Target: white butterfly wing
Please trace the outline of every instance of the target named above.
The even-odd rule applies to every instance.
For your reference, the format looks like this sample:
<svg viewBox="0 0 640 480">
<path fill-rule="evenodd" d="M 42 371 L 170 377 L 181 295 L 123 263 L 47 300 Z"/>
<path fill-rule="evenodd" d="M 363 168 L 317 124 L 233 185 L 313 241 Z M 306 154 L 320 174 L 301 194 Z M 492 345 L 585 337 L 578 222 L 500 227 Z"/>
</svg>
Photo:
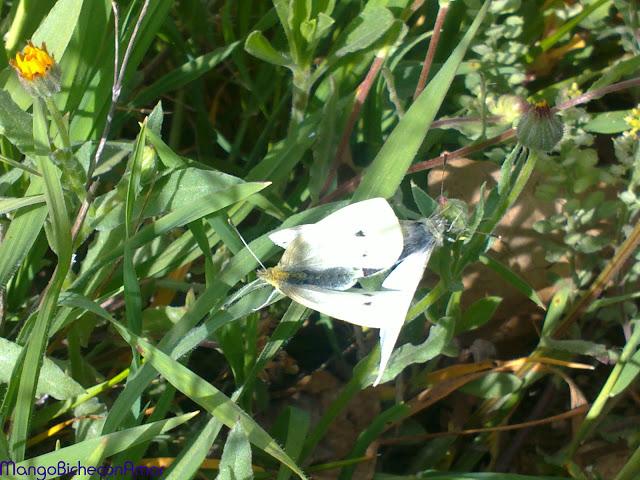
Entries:
<svg viewBox="0 0 640 480">
<path fill-rule="evenodd" d="M 279 231 L 269 235 L 274 243 L 287 248 L 280 262 L 281 266 L 292 266 L 303 268 L 324 269 L 338 267 L 376 269 L 387 269 L 396 262 L 403 250 L 403 236 L 399 221 L 385 199 L 376 198 L 349 205 L 333 213 L 315 224 L 305 225 Z"/>
<path fill-rule="evenodd" d="M 300 235 L 304 235 L 305 230 L 313 229 L 313 224 L 305 224 L 277 231 L 273 233 L 269 234 L 269 238 L 274 244 L 286 249 L 293 240 Z M 311 235 L 311 233 L 307 232 L 306 235 Z"/>
<path fill-rule="evenodd" d="M 288 284 L 284 284 L 279 287 L 283 293 L 302 305 L 337 319 L 361 326 L 372 328 L 381 328 L 395 316 L 398 303 L 405 292 L 391 291 L 357 292 L 353 291 L 339 291 L 310 286 L 301 287 Z"/>
<path fill-rule="evenodd" d="M 381 381 L 403 325 L 417 287 L 422 277 L 433 248 L 416 251 L 409 255 L 398 264 L 383 282 L 382 287 L 398 292 L 395 315 L 382 325 L 380 329 L 380 361 L 378 374 L 372 386 L 377 386 Z"/>
</svg>

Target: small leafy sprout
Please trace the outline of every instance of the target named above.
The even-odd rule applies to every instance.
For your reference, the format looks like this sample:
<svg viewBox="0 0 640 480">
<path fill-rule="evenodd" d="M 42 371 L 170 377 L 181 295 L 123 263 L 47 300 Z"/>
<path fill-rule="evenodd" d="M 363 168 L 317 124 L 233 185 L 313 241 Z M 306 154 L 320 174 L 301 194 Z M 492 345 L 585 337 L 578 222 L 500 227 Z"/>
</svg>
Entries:
<svg viewBox="0 0 640 480">
<path fill-rule="evenodd" d="M 39 48 L 29 41 L 22 51 L 17 53 L 14 59 L 10 59 L 10 64 L 16 72 L 21 83 L 27 92 L 36 97 L 50 97 L 60 91 L 60 70 L 53 56 L 49 54 L 44 41 Z"/>
<path fill-rule="evenodd" d="M 520 120 L 517 127 L 517 137 L 521 144 L 525 147 L 546 152 L 551 151 L 562 138 L 564 133 L 564 128 L 560 118 L 549 106 L 545 100 L 528 106 Z"/>
</svg>

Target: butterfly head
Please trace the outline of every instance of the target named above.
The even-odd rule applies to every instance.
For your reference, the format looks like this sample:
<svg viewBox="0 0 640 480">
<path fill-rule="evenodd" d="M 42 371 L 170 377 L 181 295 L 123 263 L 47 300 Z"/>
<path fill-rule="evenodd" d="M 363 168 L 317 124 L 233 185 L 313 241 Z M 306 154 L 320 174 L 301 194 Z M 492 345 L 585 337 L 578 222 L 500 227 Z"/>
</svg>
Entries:
<svg viewBox="0 0 640 480">
<path fill-rule="evenodd" d="M 277 267 L 270 268 L 265 268 L 261 269 L 256 272 L 258 278 L 276 288 L 280 288 L 278 287 L 289 280 L 290 274 L 281 268 Z"/>
</svg>

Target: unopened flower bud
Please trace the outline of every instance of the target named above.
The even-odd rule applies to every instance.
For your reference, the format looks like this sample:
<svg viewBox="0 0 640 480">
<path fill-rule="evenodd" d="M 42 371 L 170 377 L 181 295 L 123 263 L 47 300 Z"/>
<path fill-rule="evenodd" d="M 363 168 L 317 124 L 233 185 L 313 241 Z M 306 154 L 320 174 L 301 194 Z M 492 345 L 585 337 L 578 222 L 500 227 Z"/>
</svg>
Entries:
<svg viewBox="0 0 640 480">
<path fill-rule="evenodd" d="M 564 131 L 564 127 L 560 118 L 549 106 L 545 100 L 528 106 L 517 125 L 517 138 L 523 146 L 533 149 L 544 151 L 551 151 L 562 138 Z"/>
</svg>

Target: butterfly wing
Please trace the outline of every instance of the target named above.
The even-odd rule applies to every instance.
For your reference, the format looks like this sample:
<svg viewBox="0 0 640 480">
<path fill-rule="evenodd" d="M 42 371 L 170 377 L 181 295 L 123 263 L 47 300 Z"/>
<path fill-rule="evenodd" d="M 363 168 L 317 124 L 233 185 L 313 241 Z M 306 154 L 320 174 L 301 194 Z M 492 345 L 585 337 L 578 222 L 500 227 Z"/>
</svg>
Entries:
<svg viewBox="0 0 640 480">
<path fill-rule="evenodd" d="M 379 333 L 381 350 L 378 374 L 373 384 L 374 387 L 380 383 L 407 315 L 411 302 L 433 249 L 432 247 L 418 250 L 404 258 L 391 272 L 383 282 L 382 287 L 398 293 L 394 316 L 382 325 Z"/>
<path fill-rule="evenodd" d="M 392 291 L 358 292 L 353 290 L 343 291 L 332 290 L 311 286 L 296 286 L 284 283 L 278 287 L 283 293 L 302 305 L 337 319 L 365 327 L 374 328 L 381 328 L 395 313 L 397 304 L 404 292 Z"/>
<path fill-rule="evenodd" d="M 335 212 L 316 224 L 304 225 L 280 231 L 270 235 L 270 239 L 280 246 L 285 246 L 286 250 L 280 262 L 280 266 L 293 266 L 297 268 L 322 269 L 338 267 L 348 267 L 379 270 L 391 267 L 399 258 L 403 248 L 403 236 L 399 221 L 385 199 L 376 198 L 349 205 Z"/>
<path fill-rule="evenodd" d="M 305 224 L 277 231 L 273 233 L 269 234 L 269 238 L 274 244 L 286 249 L 293 240 L 297 237 L 305 234 L 305 230 L 313 229 L 314 224 Z M 309 232 L 307 235 L 311 235 Z"/>
</svg>

